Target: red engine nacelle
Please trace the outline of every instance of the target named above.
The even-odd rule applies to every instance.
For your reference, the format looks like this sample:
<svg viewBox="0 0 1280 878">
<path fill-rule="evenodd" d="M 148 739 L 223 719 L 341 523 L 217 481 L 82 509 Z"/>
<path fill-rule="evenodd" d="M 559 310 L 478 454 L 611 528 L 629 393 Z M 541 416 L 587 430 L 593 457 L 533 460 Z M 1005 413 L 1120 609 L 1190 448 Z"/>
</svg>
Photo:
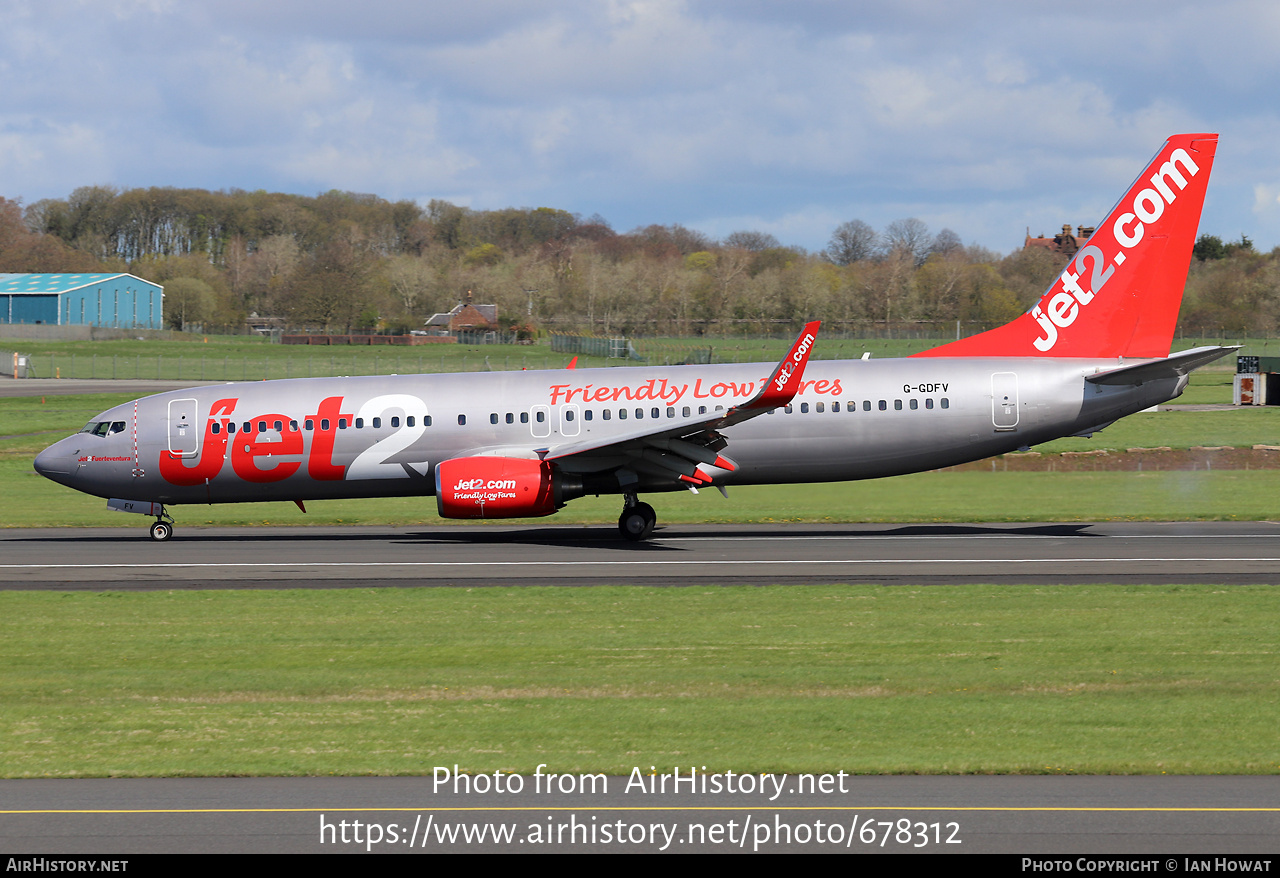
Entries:
<svg viewBox="0 0 1280 878">
<path fill-rule="evenodd" d="M 544 516 L 554 513 L 565 500 L 563 476 L 548 462 L 532 459 L 493 457 L 468 457 L 445 461 L 436 468 L 435 480 L 438 511 L 443 518 L 499 518 Z"/>
</svg>

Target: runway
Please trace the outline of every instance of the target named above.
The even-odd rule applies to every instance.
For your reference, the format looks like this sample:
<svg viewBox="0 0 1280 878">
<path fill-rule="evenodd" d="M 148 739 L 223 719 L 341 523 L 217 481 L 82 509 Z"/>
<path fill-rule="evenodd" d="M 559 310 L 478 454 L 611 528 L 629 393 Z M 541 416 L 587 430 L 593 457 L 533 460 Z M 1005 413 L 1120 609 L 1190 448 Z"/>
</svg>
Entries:
<svg viewBox="0 0 1280 878">
<path fill-rule="evenodd" d="M 795 775 L 736 775 L 730 782 L 752 781 L 753 790 L 734 789 L 703 793 L 685 766 L 678 766 L 686 782 L 677 792 L 647 793 L 633 777 L 556 775 L 573 780 L 569 788 L 544 778 L 520 777 L 520 791 L 457 791 L 433 774 L 415 778 L 269 778 L 34 780 L 0 781 L 0 845 L 11 855 L 27 853 L 114 856 L 147 853 L 579 852 L 583 853 L 796 852 L 1068 855 L 1074 871 L 1095 871 L 1080 866 L 1078 856 L 1144 855 L 1160 872 L 1189 871 L 1184 856 L 1233 855 L 1250 863 L 1272 860 L 1280 824 L 1280 777 L 1023 777 Z M 1012 856 L 1005 867 L 1028 871 Z M 669 779 L 676 766 L 662 766 Z"/>
<path fill-rule="evenodd" d="M 1159 856 L 1159 871 L 1188 871 L 1188 855 L 1268 858 L 1280 830 L 1280 777 L 846 777 L 845 792 L 805 793 L 794 776 L 778 796 L 683 793 L 646 796 L 625 792 L 626 778 L 611 778 L 608 795 L 534 795 L 530 778 L 519 795 L 454 795 L 434 789 L 431 762 L 423 761 L 424 778 L 256 778 L 0 781 L 0 844 L 15 854 L 126 856 L 139 853 L 272 852 L 741 852 L 974 853 L 1045 856 L 1086 854 Z M 1280 525 L 1273 523 L 1116 523 L 770 526 L 667 525 L 647 544 L 628 544 L 608 526 L 409 526 L 398 528 L 180 528 L 171 542 L 152 544 L 144 529 L 0 529 L 0 589 L 121 590 L 401 587 L 785 585 L 844 582 L 913 585 L 1211 582 L 1225 585 L 1280 582 Z M 553 841 L 533 841 L 533 827 L 569 834 Z M 610 842 L 600 834 L 605 824 L 615 828 Z"/>
<path fill-rule="evenodd" d="M 1280 584 L 1280 523 L 1246 522 L 871 525 L 671 525 L 659 529 L 648 543 L 622 541 L 611 526 L 451 526 L 272 528 L 178 528 L 173 540 L 159 545 L 148 540 L 141 516 L 137 529 L 0 529 L 0 589 L 164 590 L 190 588 L 266 588 L 580 586 L 603 584 L 646 586 L 865 583 L 889 585 L 1165 583 Z"/>
</svg>

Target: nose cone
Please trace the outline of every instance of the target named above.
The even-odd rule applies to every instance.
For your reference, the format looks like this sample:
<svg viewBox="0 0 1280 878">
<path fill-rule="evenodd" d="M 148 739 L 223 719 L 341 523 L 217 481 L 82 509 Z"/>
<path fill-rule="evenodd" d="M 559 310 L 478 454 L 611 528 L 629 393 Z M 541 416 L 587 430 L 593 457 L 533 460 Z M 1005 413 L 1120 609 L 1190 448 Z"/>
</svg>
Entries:
<svg viewBox="0 0 1280 878">
<path fill-rule="evenodd" d="M 54 481 L 65 484 L 73 468 L 72 450 L 68 445 L 69 440 L 63 440 L 47 448 L 38 454 L 34 462 L 34 467 L 37 472 Z"/>
</svg>

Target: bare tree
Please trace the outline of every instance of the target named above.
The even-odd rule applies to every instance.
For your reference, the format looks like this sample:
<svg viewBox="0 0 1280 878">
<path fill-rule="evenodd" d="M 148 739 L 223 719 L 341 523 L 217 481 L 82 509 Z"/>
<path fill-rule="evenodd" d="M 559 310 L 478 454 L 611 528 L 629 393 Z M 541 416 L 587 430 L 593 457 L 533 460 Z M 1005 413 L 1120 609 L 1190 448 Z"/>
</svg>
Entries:
<svg viewBox="0 0 1280 878">
<path fill-rule="evenodd" d="M 760 252 L 765 250 L 779 248 L 781 244 L 777 238 L 771 234 L 752 230 L 734 231 L 723 240 L 723 246 L 755 252 Z"/>
<path fill-rule="evenodd" d="M 836 228 L 824 253 L 829 260 L 838 265 L 848 265 L 869 258 L 876 252 L 879 236 L 871 226 L 860 220 L 852 220 L 842 224 Z"/>
<path fill-rule="evenodd" d="M 901 253 L 909 255 L 916 265 L 921 265 L 927 257 L 933 240 L 925 223 L 913 217 L 893 221 L 885 230 L 883 247 L 886 254 Z"/>
<path fill-rule="evenodd" d="M 963 248 L 963 244 L 958 234 L 949 228 L 944 228 L 935 237 L 930 247 L 930 253 L 950 254 Z"/>
</svg>

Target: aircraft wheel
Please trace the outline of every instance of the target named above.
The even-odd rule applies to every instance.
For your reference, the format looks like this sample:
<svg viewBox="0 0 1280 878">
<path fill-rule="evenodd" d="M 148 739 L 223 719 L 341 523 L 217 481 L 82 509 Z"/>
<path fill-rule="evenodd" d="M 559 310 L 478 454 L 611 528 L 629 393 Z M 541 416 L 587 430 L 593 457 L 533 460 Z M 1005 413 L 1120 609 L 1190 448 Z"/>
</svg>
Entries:
<svg viewBox="0 0 1280 878">
<path fill-rule="evenodd" d="M 151 525 L 150 530 L 150 534 L 152 541 L 161 542 L 167 541 L 172 536 L 173 528 L 168 522 L 158 521 Z"/>
<path fill-rule="evenodd" d="M 623 537 L 632 541 L 642 541 L 648 538 L 652 532 L 656 523 L 656 514 L 653 508 L 645 503 L 637 503 L 624 510 L 619 520 L 619 529 Z"/>
</svg>

